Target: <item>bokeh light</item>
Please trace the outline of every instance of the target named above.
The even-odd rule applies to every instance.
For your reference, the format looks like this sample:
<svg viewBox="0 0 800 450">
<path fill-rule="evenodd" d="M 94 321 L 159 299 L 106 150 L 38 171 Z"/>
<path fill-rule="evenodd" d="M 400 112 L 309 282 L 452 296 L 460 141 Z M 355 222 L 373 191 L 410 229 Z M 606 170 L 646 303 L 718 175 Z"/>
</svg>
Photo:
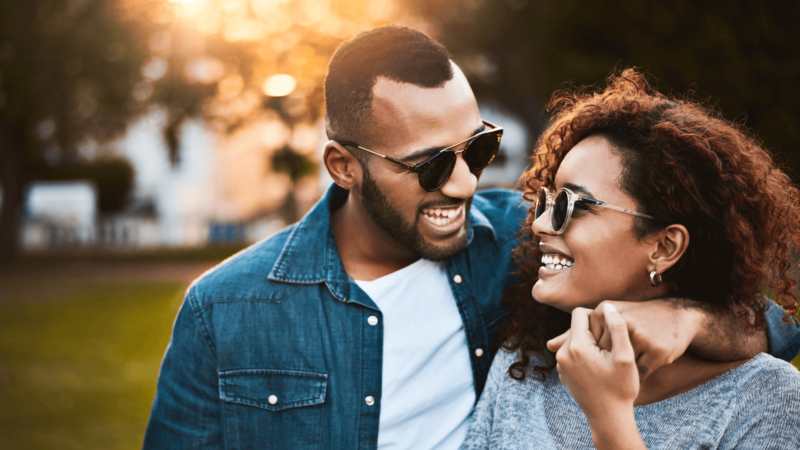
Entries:
<svg viewBox="0 0 800 450">
<path fill-rule="evenodd" d="M 273 97 L 283 97 L 293 93 L 297 85 L 296 79 L 292 76 L 287 74 L 277 74 L 269 77 L 263 84 L 263 90 L 266 95 Z"/>
</svg>

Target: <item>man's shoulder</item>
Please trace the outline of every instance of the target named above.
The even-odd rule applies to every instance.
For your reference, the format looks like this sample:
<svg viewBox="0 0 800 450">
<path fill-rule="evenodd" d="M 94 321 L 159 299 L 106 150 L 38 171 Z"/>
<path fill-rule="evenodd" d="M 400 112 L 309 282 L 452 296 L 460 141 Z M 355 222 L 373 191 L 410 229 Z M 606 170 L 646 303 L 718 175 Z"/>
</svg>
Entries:
<svg viewBox="0 0 800 450">
<path fill-rule="evenodd" d="M 753 385 L 758 385 L 771 386 L 774 388 L 780 387 L 792 392 L 796 398 L 800 395 L 800 371 L 790 363 L 776 358 L 766 353 L 761 353 L 742 366 L 740 366 L 740 373 L 736 380 L 751 390 Z"/>
<path fill-rule="evenodd" d="M 516 190 L 496 188 L 478 191 L 474 194 L 475 201 L 481 201 L 490 203 L 501 209 L 518 206 L 523 202 L 521 191 Z"/>
<path fill-rule="evenodd" d="M 515 190 L 503 189 L 491 189 L 477 192 L 473 198 L 472 206 L 483 214 L 493 227 L 497 236 L 503 236 L 508 235 L 516 237 L 519 230 L 528 213 L 528 205 L 524 202 L 521 192 Z"/>
<path fill-rule="evenodd" d="M 294 224 L 273 235 L 246 248 L 225 260 L 205 273 L 191 284 L 189 289 L 194 307 L 200 309 L 213 303 L 240 300 L 255 300 L 274 301 L 278 297 L 288 295 L 285 291 L 297 290 L 297 286 L 271 281 L 268 277 L 292 233 L 298 224 Z"/>
</svg>

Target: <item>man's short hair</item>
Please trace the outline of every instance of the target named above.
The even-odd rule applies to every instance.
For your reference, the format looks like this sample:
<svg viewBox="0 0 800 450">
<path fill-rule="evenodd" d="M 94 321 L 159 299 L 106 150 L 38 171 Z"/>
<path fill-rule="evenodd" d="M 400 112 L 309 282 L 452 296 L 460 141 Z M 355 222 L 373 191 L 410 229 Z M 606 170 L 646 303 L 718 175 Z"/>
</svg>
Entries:
<svg viewBox="0 0 800 450">
<path fill-rule="evenodd" d="M 373 89 L 378 77 L 428 88 L 440 87 L 453 78 L 454 73 L 450 64 L 451 57 L 446 48 L 422 32 L 399 26 L 386 26 L 362 33 L 341 45 L 331 59 L 325 81 L 326 125 L 329 139 L 353 141 L 368 148 L 372 143 L 371 129 Z M 362 161 L 360 152 L 357 157 Z"/>
</svg>

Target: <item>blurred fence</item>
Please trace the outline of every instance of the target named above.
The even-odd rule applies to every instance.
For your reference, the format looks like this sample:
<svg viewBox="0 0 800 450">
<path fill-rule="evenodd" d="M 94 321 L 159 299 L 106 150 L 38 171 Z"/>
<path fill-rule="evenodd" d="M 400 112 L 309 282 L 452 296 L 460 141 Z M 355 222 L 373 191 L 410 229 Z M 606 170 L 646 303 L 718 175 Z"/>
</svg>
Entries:
<svg viewBox="0 0 800 450">
<path fill-rule="evenodd" d="M 280 217 L 268 216 L 241 222 L 190 221 L 176 222 L 164 221 L 157 218 L 117 216 L 101 218 L 90 224 L 42 219 L 27 219 L 22 223 L 20 241 L 23 252 L 44 252 L 52 250 L 89 249 L 107 250 L 145 250 L 163 247 L 200 247 L 216 244 L 250 244 L 270 235 L 285 227 L 286 223 Z"/>
</svg>

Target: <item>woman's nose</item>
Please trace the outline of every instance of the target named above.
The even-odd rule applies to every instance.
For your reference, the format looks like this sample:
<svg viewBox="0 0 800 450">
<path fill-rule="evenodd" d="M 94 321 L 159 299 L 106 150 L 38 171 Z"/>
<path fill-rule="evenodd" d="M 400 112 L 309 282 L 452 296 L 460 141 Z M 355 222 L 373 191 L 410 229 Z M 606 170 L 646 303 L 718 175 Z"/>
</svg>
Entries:
<svg viewBox="0 0 800 450">
<path fill-rule="evenodd" d="M 547 207 L 543 213 L 537 218 L 533 222 L 531 226 L 532 230 L 535 235 L 550 234 L 554 234 L 550 221 L 550 214 L 551 208 Z"/>
</svg>

